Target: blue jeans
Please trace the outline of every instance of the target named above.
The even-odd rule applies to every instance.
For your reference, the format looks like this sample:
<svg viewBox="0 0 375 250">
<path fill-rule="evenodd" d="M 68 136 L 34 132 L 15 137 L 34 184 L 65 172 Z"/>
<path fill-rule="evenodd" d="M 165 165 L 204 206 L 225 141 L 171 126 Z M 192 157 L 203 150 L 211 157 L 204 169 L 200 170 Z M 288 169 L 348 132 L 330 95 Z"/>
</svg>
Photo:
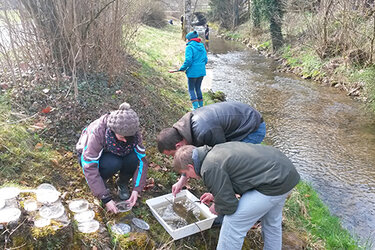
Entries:
<svg viewBox="0 0 375 250">
<path fill-rule="evenodd" d="M 221 229 L 217 248 L 218 250 L 236 249 L 241 250 L 245 236 L 252 226 L 259 220 L 261 220 L 262 231 L 262 235 L 264 243 L 264 249 L 269 250 L 281 250 L 282 244 L 282 211 L 286 198 L 290 192 L 282 195 L 274 196 L 267 196 L 255 190 L 251 190 L 243 194 L 239 201 L 236 212 L 230 215 L 225 215 Z"/>
<path fill-rule="evenodd" d="M 265 122 L 262 122 L 259 126 L 259 128 L 255 131 L 249 134 L 249 135 L 240 141 L 247 143 L 260 144 L 263 140 L 266 134 L 266 126 Z"/>
<path fill-rule="evenodd" d="M 194 78 L 188 78 L 188 89 L 191 101 L 197 100 L 201 100 L 204 98 L 202 97 L 201 84 L 203 79 L 203 75 L 202 77 Z"/>
<path fill-rule="evenodd" d="M 109 152 L 103 152 L 99 160 L 99 170 L 101 177 L 105 180 L 111 177 L 118 172 L 120 177 L 130 176 L 131 177 L 137 169 L 139 161 L 135 152 L 133 151 L 127 155 L 123 157 L 114 154 Z"/>
</svg>

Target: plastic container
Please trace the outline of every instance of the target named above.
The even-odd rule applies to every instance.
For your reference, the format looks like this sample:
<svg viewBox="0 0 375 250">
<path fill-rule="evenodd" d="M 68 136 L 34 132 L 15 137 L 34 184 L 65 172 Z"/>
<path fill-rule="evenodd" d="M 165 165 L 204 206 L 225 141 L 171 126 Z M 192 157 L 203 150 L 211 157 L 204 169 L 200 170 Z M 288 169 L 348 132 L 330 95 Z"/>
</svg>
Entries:
<svg viewBox="0 0 375 250">
<path fill-rule="evenodd" d="M 148 223 L 147 223 L 143 220 L 137 218 L 133 218 L 132 221 L 132 222 L 136 227 L 136 229 L 140 229 L 142 231 L 146 231 L 150 229 L 150 227 Z"/>
<path fill-rule="evenodd" d="M 200 203 L 196 203 L 196 205 L 199 209 L 201 214 L 205 219 L 190 224 L 180 228 L 174 229 L 157 213 L 157 208 L 168 205 L 172 202 L 173 198 L 172 193 L 146 200 L 147 205 L 149 206 L 151 211 L 154 216 L 169 234 L 171 235 L 174 240 L 177 240 L 196 233 L 209 229 L 212 225 L 214 220 L 217 216 L 211 213 L 206 205 Z M 184 190 L 176 195 L 176 201 L 183 199 L 188 199 L 193 202 L 200 200 L 187 190 Z"/>
<path fill-rule="evenodd" d="M 58 204 L 48 205 L 44 205 L 44 206 L 40 208 L 39 213 L 40 216 L 46 219 L 53 219 L 61 217 L 64 214 L 65 210 L 64 206 L 60 203 L 56 203 Z"/>
<path fill-rule="evenodd" d="M 100 225 L 98 221 L 94 220 L 90 220 L 92 221 L 89 221 L 81 223 L 78 224 L 78 230 L 83 233 L 91 233 L 96 232 L 99 228 Z"/>
<path fill-rule="evenodd" d="M 55 190 L 49 189 L 37 189 L 36 192 L 37 201 L 42 203 L 45 204 L 50 204 L 56 202 L 59 198 L 60 194 L 61 193 Z"/>
<path fill-rule="evenodd" d="M 83 199 L 74 199 L 76 200 L 72 200 L 69 204 L 69 208 L 72 212 L 77 213 L 83 212 L 87 210 L 88 210 L 89 206 L 89 202 L 87 200 Z"/>
<path fill-rule="evenodd" d="M 118 207 L 119 212 L 126 212 L 131 210 L 132 208 L 132 206 L 130 206 L 130 203 L 126 201 L 122 201 L 117 203 L 116 204 L 117 209 Z"/>
<path fill-rule="evenodd" d="M 131 229 L 131 228 L 128 224 L 122 223 L 116 223 L 118 224 L 114 224 L 111 228 L 112 232 L 115 232 L 113 233 L 123 235 L 129 233 L 130 233 Z"/>
<path fill-rule="evenodd" d="M 4 187 L 0 189 L 0 200 L 5 200 L 17 197 L 21 191 L 19 188 L 15 187 Z"/>
<path fill-rule="evenodd" d="M 25 200 L 24 202 L 24 206 L 23 204 L 25 210 L 29 212 L 32 212 L 37 210 L 38 209 L 38 205 L 36 201 L 34 200 Z"/>
<path fill-rule="evenodd" d="M 0 210 L 0 223 L 7 223 L 11 222 L 16 221 L 18 220 L 21 214 L 21 210 L 17 208 L 11 208 L 7 207 Z"/>
<path fill-rule="evenodd" d="M 76 213 L 74 216 L 74 219 L 79 223 L 80 223 L 93 220 L 95 216 L 95 212 L 91 210 L 87 210 L 80 213 Z"/>
<path fill-rule="evenodd" d="M 51 221 L 50 219 L 46 219 L 41 217 L 39 218 L 37 218 L 34 222 L 34 226 L 38 228 L 44 227 L 50 225 Z"/>
</svg>

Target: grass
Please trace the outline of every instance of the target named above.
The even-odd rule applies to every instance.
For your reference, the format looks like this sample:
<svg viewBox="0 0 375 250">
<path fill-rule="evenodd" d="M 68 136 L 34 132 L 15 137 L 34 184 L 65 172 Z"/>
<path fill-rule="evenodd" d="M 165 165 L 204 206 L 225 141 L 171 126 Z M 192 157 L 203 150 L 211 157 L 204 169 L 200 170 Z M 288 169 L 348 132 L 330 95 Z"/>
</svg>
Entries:
<svg viewBox="0 0 375 250">
<path fill-rule="evenodd" d="M 165 98 L 181 106 L 190 107 L 190 102 L 187 92 L 186 81 L 186 77 L 183 72 L 169 73 L 168 70 L 178 69 L 182 64 L 184 60 L 185 42 L 181 39 L 181 35 L 179 26 L 168 25 L 161 29 L 157 29 L 149 26 L 144 26 L 140 28 L 134 43 L 132 44 L 130 49 L 135 58 L 141 63 L 142 67 L 137 73 L 141 79 L 143 79 L 144 86 L 148 88 L 155 88 L 161 98 Z M 155 79 L 152 85 L 147 83 L 151 77 Z"/>
<path fill-rule="evenodd" d="M 353 72 L 351 76 L 351 80 L 357 82 L 363 82 L 365 83 L 365 87 L 366 95 L 368 96 L 368 100 L 373 111 L 375 112 L 375 66 L 372 66 Z"/>
<path fill-rule="evenodd" d="M 15 118 L 10 111 L 10 105 L 8 100 L 3 95 L 0 98 L 0 149 L 0 178 L 6 182 L 9 181 L 16 181 L 19 179 L 27 178 L 28 175 L 34 175 L 32 177 L 40 180 L 43 179 L 45 174 L 49 172 L 48 169 L 51 169 L 53 165 L 53 159 L 55 159 L 56 153 L 52 149 L 50 145 L 46 144 L 40 139 L 38 135 L 28 133 L 26 125 L 20 125 L 16 119 L 20 120 L 22 118 Z"/>
<path fill-rule="evenodd" d="M 352 237 L 348 231 L 343 228 L 338 217 L 332 216 L 328 208 L 320 199 L 318 195 L 308 183 L 300 182 L 286 203 L 284 214 L 287 219 L 286 226 L 287 230 L 295 230 L 301 232 L 305 232 L 308 237 L 309 248 L 336 249 L 359 249 L 358 242 Z"/>
</svg>

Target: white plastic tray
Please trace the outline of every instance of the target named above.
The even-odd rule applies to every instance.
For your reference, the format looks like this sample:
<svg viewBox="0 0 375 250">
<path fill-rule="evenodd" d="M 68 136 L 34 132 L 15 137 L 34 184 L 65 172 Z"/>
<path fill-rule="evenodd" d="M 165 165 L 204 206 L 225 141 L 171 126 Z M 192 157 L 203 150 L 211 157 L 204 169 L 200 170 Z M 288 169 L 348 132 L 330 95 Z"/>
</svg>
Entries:
<svg viewBox="0 0 375 250">
<path fill-rule="evenodd" d="M 159 207 L 163 204 L 167 204 L 173 200 L 173 196 L 171 193 L 165 195 L 146 200 L 147 205 L 149 206 L 151 211 L 154 216 L 169 234 L 171 235 L 174 240 L 177 240 L 185 237 L 205 230 L 211 228 L 214 220 L 217 216 L 211 213 L 206 205 L 196 202 L 196 204 L 199 208 L 202 214 L 206 219 L 188 225 L 177 229 L 172 229 L 163 219 L 156 211 L 155 207 Z M 183 190 L 175 196 L 177 201 L 180 197 L 185 197 L 192 202 L 200 200 L 187 190 Z"/>
</svg>

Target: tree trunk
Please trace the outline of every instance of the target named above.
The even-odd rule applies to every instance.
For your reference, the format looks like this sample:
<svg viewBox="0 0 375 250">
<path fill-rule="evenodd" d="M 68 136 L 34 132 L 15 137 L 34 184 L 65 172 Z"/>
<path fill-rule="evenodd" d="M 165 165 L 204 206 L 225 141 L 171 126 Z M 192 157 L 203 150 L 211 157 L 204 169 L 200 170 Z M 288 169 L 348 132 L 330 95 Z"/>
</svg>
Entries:
<svg viewBox="0 0 375 250">
<path fill-rule="evenodd" d="M 261 0 L 253 0 L 252 9 L 252 14 L 253 26 L 256 28 L 260 28 L 260 12 L 259 7 L 260 3 L 259 1 Z"/>
<path fill-rule="evenodd" d="M 272 42 L 273 51 L 275 52 L 276 51 L 283 45 L 283 38 L 281 28 L 281 22 L 278 16 L 272 15 L 271 14 L 270 21 L 270 30 Z"/>
<path fill-rule="evenodd" d="M 233 29 L 237 27 L 239 22 L 239 0 L 233 0 Z"/>
<path fill-rule="evenodd" d="M 191 0 L 185 0 L 185 11 L 183 33 L 183 39 L 185 39 L 185 35 L 191 31 L 192 30 L 191 19 Z"/>
</svg>

